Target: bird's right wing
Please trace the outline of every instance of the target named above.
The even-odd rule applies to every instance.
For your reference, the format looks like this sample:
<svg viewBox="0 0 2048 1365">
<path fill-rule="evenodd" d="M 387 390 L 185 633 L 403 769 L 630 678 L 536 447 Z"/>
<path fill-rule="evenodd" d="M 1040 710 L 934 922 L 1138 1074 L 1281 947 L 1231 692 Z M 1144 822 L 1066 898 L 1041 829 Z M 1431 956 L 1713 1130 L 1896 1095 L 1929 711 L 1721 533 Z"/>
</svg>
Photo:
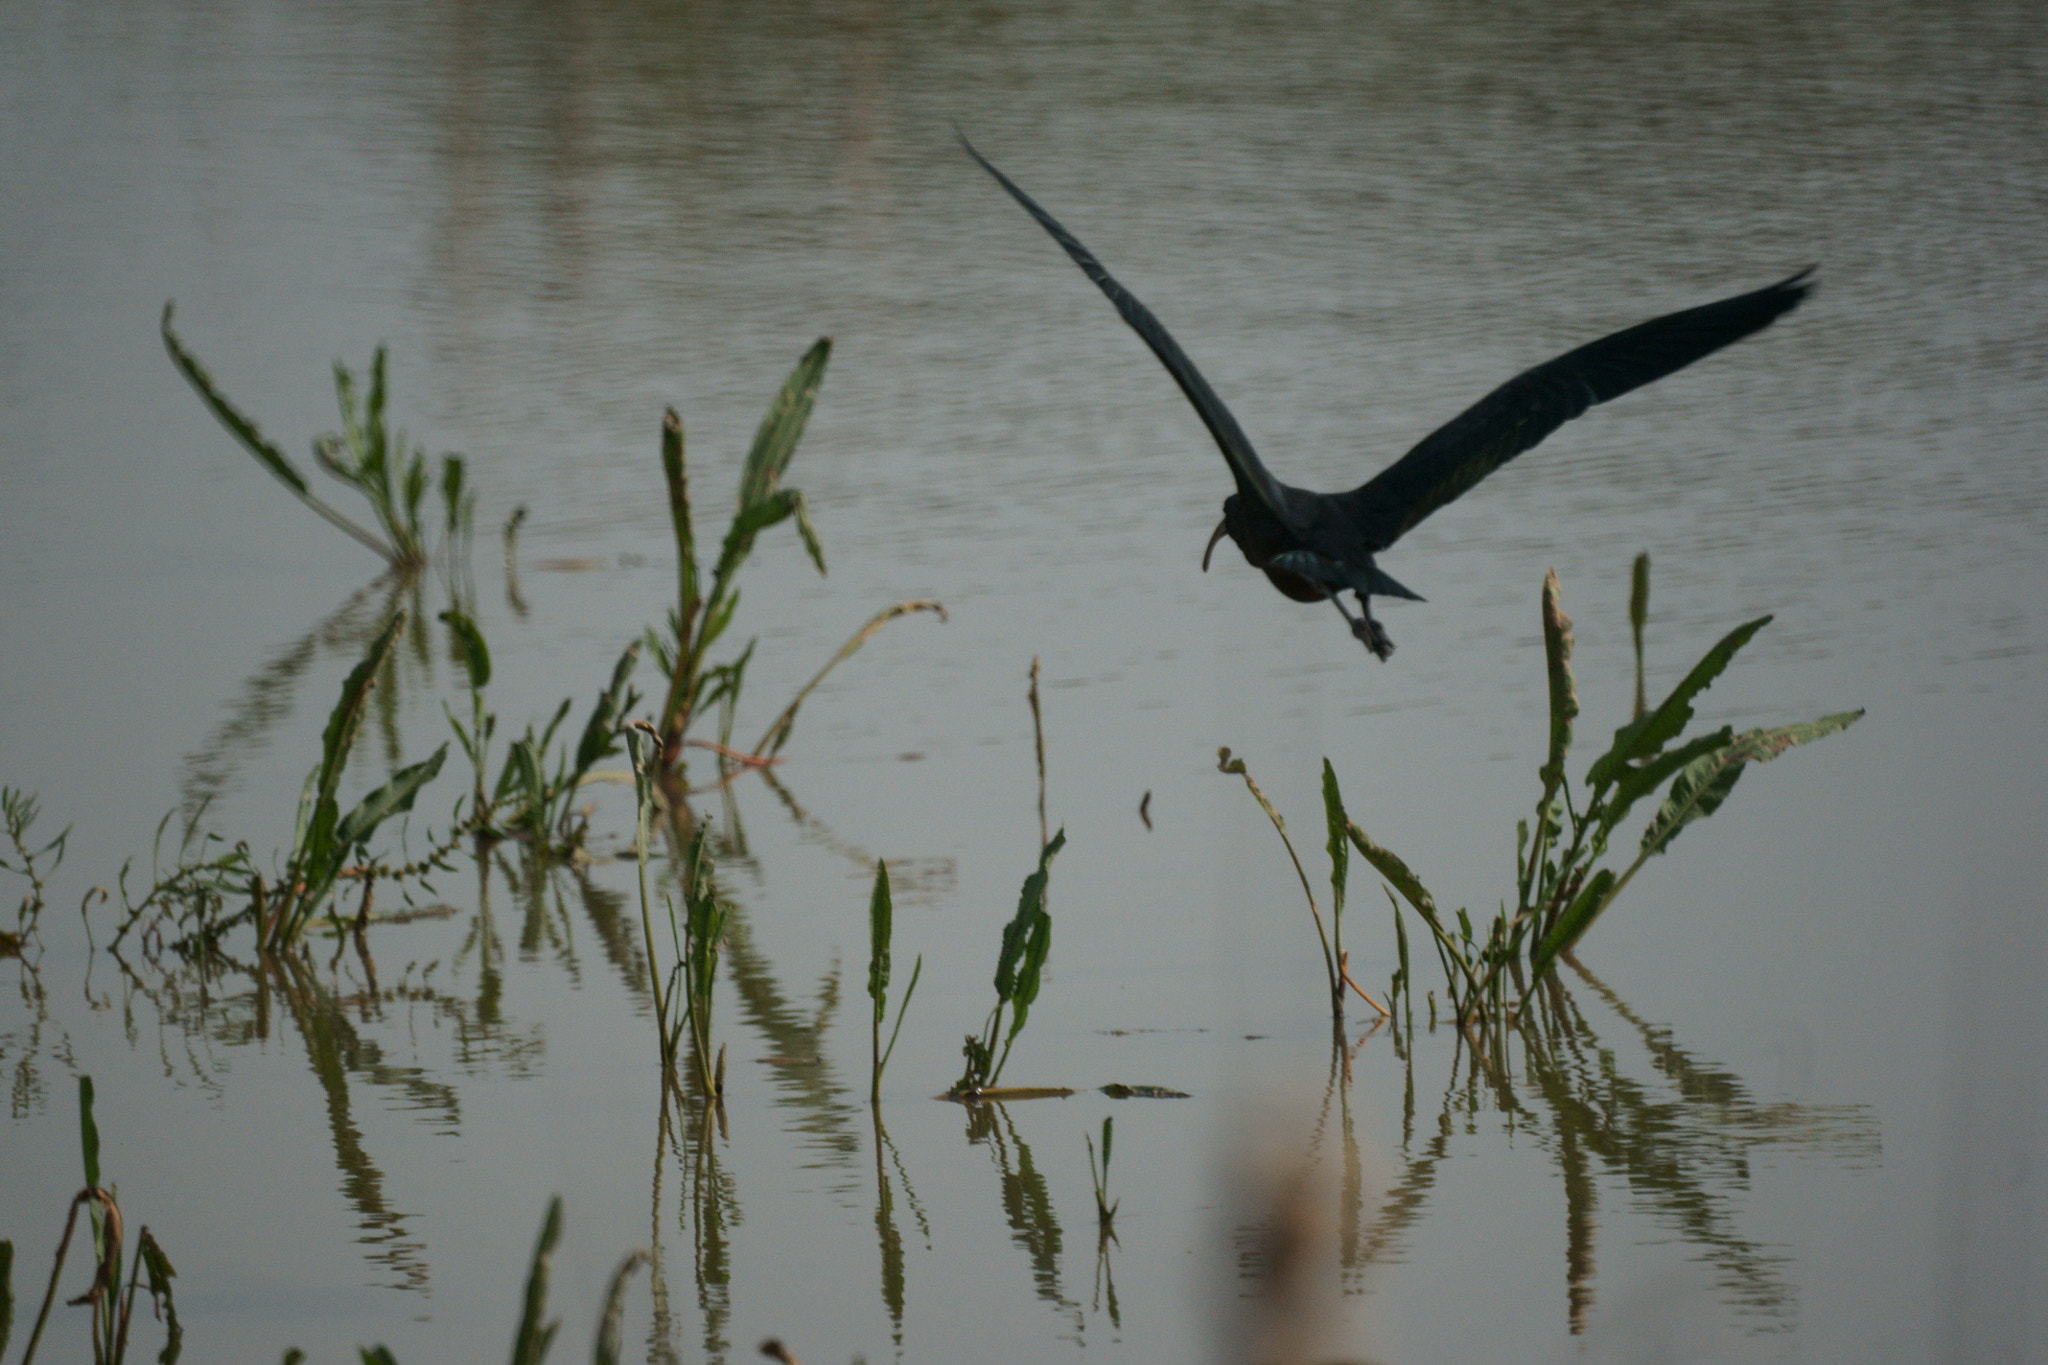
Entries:
<svg viewBox="0 0 2048 1365">
<path fill-rule="evenodd" d="M 1231 469 L 1240 492 L 1263 503 L 1284 522 L 1294 520 L 1289 508 L 1289 489 L 1270 474 L 1231 414 L 1192 362 L 1149 309 L 1110 275 L 1089 250 L 1031 197 L 977 151 L 963 134 L 959 136 L 962 147 L 1036 220 L 1110 300 L 1124 320 L 1154 352 L 1178 384 L 1217 443 Z"/>
<path fill-rule="evenodd" d="M 1529 449 L 1588 408 L 1670 374 L 1762 328 L 1797 305 L 1811 290 L 1809 267 L 1776 284 L 1749 293 L 1660 317 L 1602 338 L 1517 375 L 1416 445 L 1411 451 L 1361 487 L 1336 496 L 1354 524 L 1375 550 L 1386 548 L 1433 511 L 1449 503 L 1513 457 Z"/>
</svg>

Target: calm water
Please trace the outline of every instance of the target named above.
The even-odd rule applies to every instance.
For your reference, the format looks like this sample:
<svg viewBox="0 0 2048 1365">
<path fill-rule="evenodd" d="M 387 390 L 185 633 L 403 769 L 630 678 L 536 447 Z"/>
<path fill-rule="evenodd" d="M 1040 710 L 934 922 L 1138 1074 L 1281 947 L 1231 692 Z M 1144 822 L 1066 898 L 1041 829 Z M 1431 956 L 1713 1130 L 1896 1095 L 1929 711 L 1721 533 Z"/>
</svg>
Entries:
<svg viewBox="0 0 2048 1365">
<path fill-rule="evenodd" d="M 607 1276 L 634 1246 L 658 1253 L 627 1299 L 634 1359 L 742 1359 L 772 1333 L 806 1359 L 1232 1359 L 1262 1205 L 1241 1169 L 1307 1166 L 1326 1235 L 1314 1244 L 1316 1351 L 1390 1361 L 2048 1359 L 2048 1046 L 2042 801 L 2048 388 L 2048 43 L 2028 6 L 1215 5 L 1150 16 L 1107 6 L 449 7 L 225 4 L 108 9 L 27 3 L 0 10 L 0 392 L 8 493 L 0 502 L 0 782 L 41 794 L 45 832 L 74 828 L 29 957 L 3 961 L 0 1235 L 15 1242 L 18 1343 L 79 1175 L 75 1075 L 95 1077 L 106 1174 L 175 1260 L 188 1360 L 344 1359 L 378 1341 L 406 1360 L 497 1358 L 547 1197 L 568 1210 L 550 1302 L 566 1321 L 554 1359 L 582 1359 Z M 390 345 L 395 414 L 430 451 L 467 451 L 481 497 L 474 571 L 502 735 L 598 689 L 622 645 L 664 614 L 675 570 L 654 456 L 662 406 L 679 406 L 709 518 L 775 386 L 819 334 L 837 347 L 791 482 L 808 495 L 832 571 L 821 579 L 780 527 L 750 567 L 736 630 L 756 635 L 742 738 L 880 605 L 934 596 L 951 614 L 894 623 L 807 702 L 776 789 L 748 782 L 709 806 L 740 915 L 717 1008 L 733 1093 L 713 1132 L 663 1130 L 631 867 L 536 878 L 508 854 L 435 882 L 450 916 L 379 928 L 370 954 L 201 979 L 89 949 L 77 907 L 181 808 L 262 850 L 281 845 L 331 697 L 387 602 L 368 555 L 294 504 L 216 427 L 163 357 L 155 322 L 170 298 L 185 339 L 294 457 L 335 422 L 330 367 Z M 1627 716 L 1626 567 L 1653 553 L 1653 686 L 1750 616 L 1777 617 L 1703 702 L 1708 723 L 1775 724 L 1863 705 L 1857 728 L 1770 766 L 1641 876 L 1585 944 L 1566 1031 L 1528 1040 L 1491 1076 L 1446 1031 L 1327 1033 L 1315 943 L 1284 853 L 1215 748 L 1243 753 L 1311 851 L 1326 755 L 1358 819 L 1454 905 L 1498 904 L 1544 743 L 1537 584 L 1554 566 L 1577 624 L 1587 746 Z M 1325 608 L 1286 603 L 1228 550 L 1196 569 L 1228 480 L 1204 433 L 1155 362 L 1055 249 L 953 146 L 955 123 L 1066 220 L 1177 333 L 1284 479 L 1348 487 L 1514 370 L 1610 329 L 1820 264 L 1821 292 L 1771 331 L 1575 424 L 1415 531 L 1384 562 L 1430 601 L 1388 606 L 1393 662 L 1369 660 Z M 1050 818 L 1070 835 L 1053 873 L 1053 971 L 1005 1079 L 1083 1090 L 978 1116 L 935 1102 L 986 1010 L 993 947 L 1039 841 L 1027 669 L 1042 659 Z M 897 870 L 897 960 L 925 963 L 877 1124 L 865 1103 L 865 894 L 876 856 Z M 443 741 L 455 669 L 422 635 L 362 748 L 356 789 Z M 1395 955 L 1377 884 L 1356 876 L 1349 941 L 1360 980 L 1383 984 Z M 1096 1247 L 1084 1136 L 1115 1114 L 1118 1242 Z M 442 826 L 466 779 L 453 762 L 413 821 L 415 845 Z M 598 850 L 630 841 L 630 799 L 600 789 Z M 1107 1082 L 1173 1086 L 1187 1101 L 1109 1101 Z M 41 1358 L 77 1358 L 85 1329 L 60 1316 Z M 511 572 L 489 528 L 530 509 Z"/>
</svg>

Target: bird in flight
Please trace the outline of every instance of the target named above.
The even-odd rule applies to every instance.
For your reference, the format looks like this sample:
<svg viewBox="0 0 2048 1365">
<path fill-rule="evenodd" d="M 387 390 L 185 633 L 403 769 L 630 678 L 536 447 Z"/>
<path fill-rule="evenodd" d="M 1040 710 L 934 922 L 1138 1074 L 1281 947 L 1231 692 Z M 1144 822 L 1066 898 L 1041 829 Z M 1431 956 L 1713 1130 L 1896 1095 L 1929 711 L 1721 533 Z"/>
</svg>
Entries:
<svg viewBox="0 0 2048 1365">
<path fill-rule="evenodd" d="M 1664 377 L 1764 327 L 1799 304 L 1811 290 L 1811 266 L 1769 287 L 1647 321 L 1580 347 L 1509 379 L 1364 484 L 1347 492 L 1319 493 L 1286 485 L 1269 473 L 1233 416 L 1154 314 L 1110 275 L 1081 242 L 962 136 L 962 146 L 1060 245 L 1164 364 L 1217 442 L 1236 482 L 1202 558 L 1204 572 L 1217 542 L 1227 534 L 1282 594 L 1301 602 L 1330 601 L 1345 618 L 1354 636 L 1384 662 L 1394 646 L 1370 609 L 1371 596 L 1422 599 L 1378 568 L 1373 558 L 1432 513 L 1590 407 Z M 1359 608 L 1355 617 L 1339 596 L 1352 591 Z"/>
</svg>

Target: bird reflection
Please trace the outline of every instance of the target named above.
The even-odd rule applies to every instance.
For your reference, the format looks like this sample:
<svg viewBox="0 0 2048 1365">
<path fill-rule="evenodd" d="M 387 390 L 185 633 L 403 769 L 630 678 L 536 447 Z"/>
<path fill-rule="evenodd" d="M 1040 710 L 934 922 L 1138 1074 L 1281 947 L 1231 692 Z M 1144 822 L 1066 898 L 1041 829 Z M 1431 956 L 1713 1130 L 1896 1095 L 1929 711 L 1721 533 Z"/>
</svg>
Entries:
<svg viewBox="0 0 2048 1365">
<path fill-rule="evenodd" d="M 1605 402 L 1674 372 L 1762 328 L 1800 303 L 1811 290 L 1810 267 L 1760 290 L 1659 317 L 1579 347 L 1508 380 L 1361 486 L 1344 493 L 1318 493 L 1283 484 L 1268 471 L 1230 412 L 1153 313 L 1110 275 L 1080 241 L 962 137 L 962 147 L 1057 241 L 1165 365 L 1219 445 L 1236 484 L 1201 560 L 1205 571 L 1216 543 L 1227 535 L 1280 592 L 1299 602 L 1330 600 L 1368 650 L 1385 661 L 1394 645 L 1370 611 L 1371 596 L 1422 599 L 1375 566 L 1375 557 L 1433 512 L 1594 404 Z M 1356 616 L 1340 600 L 1348 589 L 1358 602 Z"/>
</svg>

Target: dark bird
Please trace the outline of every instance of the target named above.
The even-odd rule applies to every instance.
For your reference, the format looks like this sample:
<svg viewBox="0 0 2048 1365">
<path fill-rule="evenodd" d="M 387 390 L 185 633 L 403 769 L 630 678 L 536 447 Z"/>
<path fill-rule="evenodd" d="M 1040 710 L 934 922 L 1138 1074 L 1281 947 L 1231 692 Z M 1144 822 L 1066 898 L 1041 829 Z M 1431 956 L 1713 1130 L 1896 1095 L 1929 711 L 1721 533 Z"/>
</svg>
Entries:
<svg viewBox="0 0 2048 1365">
<path fill-rule="evenodd" d="M 1371 595 L 1422 600 L 1376 567 L 1374 557 L 1432 513 L 1590 407 L 1664 377 L 1764 327 L 1799 304 L 1811 290 L 1812 266 L 1766 288 L 1653 319 L 1590 343 L 1511 378 L 1364 484 L 1345 493 L 1318 493 L 1286 485 L 1269 473 L 1232 415 L 1153 313 L 1111 276 L 1080 241 L 962 137 L 962 146 L 1064 249 L 1164 364 L 1216 440 L 1236 482 L 1201 562 L 1205 572 L 1217 541 L 1227 534 L 1280 591 L 1298 602 L 1331 601 L 1369 651 L 1385 661 L 1394 646 L 1368 606 Z M 1338 594 L 1354 592 L 1360 615 L 1351 615 Z"/>
</svg>

